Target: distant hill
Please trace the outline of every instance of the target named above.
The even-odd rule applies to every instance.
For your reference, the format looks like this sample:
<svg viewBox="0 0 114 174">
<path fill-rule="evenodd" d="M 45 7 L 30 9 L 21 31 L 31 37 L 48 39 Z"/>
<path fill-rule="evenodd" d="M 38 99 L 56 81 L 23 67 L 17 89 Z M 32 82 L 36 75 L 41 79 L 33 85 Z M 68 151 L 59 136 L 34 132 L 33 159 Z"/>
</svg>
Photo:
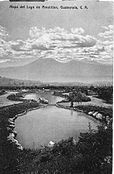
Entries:
<svg viewBox="0 0 114 174">
<path fill-rule="evenodd" d="M 1 77 L 0 75 L 0 86 L 34 86 L 32 85 L 36 86 L 35 85 L 39 86 L 43 84 L 44 83 L 32 81 L 28 80 L 24 80 L 12 79 L 4 77 Z"/>
<path fill-rule="evenodd" d="M 96 63 L 87 63 L 79 61 L 75 61 L 73 60 L 67 63 L 60 63 L 53 59 L 39 59 L 29 64 L 23 66 L 15 67 L 0 68 L 0 75 L 3 76 L 10 78 L 26 80 L 32 80 L 44 82 L 49 82 L 54 83 L 52 82 L 62 83 L 69 82 L 67 83 L 74 82 L 79 82 L 83 83 L 88 82 L 88 83 L 100 81 L 112 81 L 112 65 L 107 65 Z"/>
<path fill-rule="evenodd" d="M 55 83 L 57 82 L 53 83 L 49 83 L 49 85 L 56 86 L 92 86 L 90 85 L 97 86 L 112 86 L 113 85 L 113 81 L 103 81 L 99 82 L 101 81 L 97 81 L 95 82 L 89 82 L 91 83 L 87 82 L 88 83 L 84 82 L 86 83 L 77 82 L 73 82 L 75 83 L 71 82 L 67 83 L 68 82 L 64 83 L 65 82 L 61 83 Z M 44 82 L 44 84 L 45 84 L 45 83 Z"/>
<path fill-rule="evenodd" d="M 105 86 L 103 85 L 108 86 L 112 86 L 113 84 L 113 82 L 109 81 L 110 82 L 106 81 L 99 82 L 87 83 L 76 82 L 72 82 L 66 83 L 68 82 L 64 83 L 66 82 L 61 83 L 57 82 L 59 83 L 55 82 L 51 83 L 52 82 L 48 83 L 42 83 L 38 81 L 24 80 L 12 79 L 4 77 L 1 77 L 0 75 L 0 86 L 48 86 L 46 85 L 51 86 L 87 86 L 85 85 L 90 86 L 92 85 L 97 86 Z"/>
</svg>

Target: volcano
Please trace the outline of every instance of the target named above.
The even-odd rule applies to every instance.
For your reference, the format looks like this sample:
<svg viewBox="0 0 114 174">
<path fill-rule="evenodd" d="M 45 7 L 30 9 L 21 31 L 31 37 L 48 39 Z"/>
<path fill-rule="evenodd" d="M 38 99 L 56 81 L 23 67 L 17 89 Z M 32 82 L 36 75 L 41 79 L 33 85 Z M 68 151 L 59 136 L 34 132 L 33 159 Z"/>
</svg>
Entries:
<svg viewBox="0 0 114 174">
<path fill-rule="evenodd" d="M 112 74 L 113 69 L 112 65 L 107 65 L 98 63 L 94 63 L 78 61 L 73 60 L 66 63 L 62 63 L 57 61 L 53 59 L 39 59 L 29 64 L 23 66 L 13 67 L 0 68 L 0 76 L 4 76 L 8 78 L 20 79 L 25 80 L 32 80 L 44 82 L 85 82 L 104 81 L 108 81 L 112 80 Z"/>
</svg>

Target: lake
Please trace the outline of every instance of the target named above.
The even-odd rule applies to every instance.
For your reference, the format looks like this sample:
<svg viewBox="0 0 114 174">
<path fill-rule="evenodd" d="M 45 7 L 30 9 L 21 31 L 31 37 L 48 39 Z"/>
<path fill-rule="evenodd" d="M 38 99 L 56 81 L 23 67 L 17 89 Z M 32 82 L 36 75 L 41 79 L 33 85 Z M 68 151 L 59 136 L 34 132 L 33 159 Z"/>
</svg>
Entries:
<svg viewBox="0 0 114 174">
<path fill-rule="evenodd" d="M 62 108 L 59 108 L 55 106 L 48 105 L 48 106 L 35 110 L 28 112 L 27 114 L 17 118 L 16 122 L 17 139 L 22 146 L 26 148 L 36 149 L 41 147 L 41 145 L 46 145 L 51 141 L 57 142 L 61 140 L 61 139 L 65 139 L 69 137 L 74 137 L 77 141 L 79 136 L 80 132 L 85 132 L 89 130 L 88 126 L 90 122 L 92 129 L 97 129 L 97 124 L 98 126 L 99 122 L 83 113 L 70 110 Z M 49 104 L 54 104 L 58 101 L 62 100 L 62 98 L 60 97 L 54 96 L 49 92 L 41 92 L 41 91 L 37 94 L 29 94 L 24 97 L 27 99 L 34 99 L 38 100 L 39 97 L 44 97 L 49 100 Z"/>
</svg>

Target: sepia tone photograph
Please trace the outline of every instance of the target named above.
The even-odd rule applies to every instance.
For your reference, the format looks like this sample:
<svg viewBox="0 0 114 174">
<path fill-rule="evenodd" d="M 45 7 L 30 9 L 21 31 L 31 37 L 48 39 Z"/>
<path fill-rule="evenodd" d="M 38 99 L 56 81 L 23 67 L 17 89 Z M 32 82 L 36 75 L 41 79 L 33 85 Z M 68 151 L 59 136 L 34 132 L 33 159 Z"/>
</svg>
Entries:
<svg viewBox="0 0 114 174">
<path fill-rule="evenodd" d="M 59 2 L 55 1 L 51 2 L 9 2 L 8 1 L 0 2 L 0 174 L 112 174 L 112 134 L 113 130 L 112 126 L 113 120 L 113 28 L 113 2 L 108 2 L 88 1 L 84 2 L 83 0 L 75 2 L 71 1 Z"/>
</svg>

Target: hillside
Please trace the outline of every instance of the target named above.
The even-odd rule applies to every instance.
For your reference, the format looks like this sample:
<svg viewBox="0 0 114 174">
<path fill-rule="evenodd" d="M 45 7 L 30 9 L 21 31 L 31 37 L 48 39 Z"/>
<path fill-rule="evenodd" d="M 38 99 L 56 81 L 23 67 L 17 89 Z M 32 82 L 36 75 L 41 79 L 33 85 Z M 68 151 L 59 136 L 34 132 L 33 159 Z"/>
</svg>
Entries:
<svg viewBox="0 0 114 174">
<path fill-rule="evenodd" d="M 38 81 L 34 82 L 36 81 L 25 80 L 11 79 L 10 78 L 2 77 L 0 75 L 0 86 L 31 86 L 35 85 L 39 86 L 43 84 L 44 83 L 42 83 Z"/>
</svg>

